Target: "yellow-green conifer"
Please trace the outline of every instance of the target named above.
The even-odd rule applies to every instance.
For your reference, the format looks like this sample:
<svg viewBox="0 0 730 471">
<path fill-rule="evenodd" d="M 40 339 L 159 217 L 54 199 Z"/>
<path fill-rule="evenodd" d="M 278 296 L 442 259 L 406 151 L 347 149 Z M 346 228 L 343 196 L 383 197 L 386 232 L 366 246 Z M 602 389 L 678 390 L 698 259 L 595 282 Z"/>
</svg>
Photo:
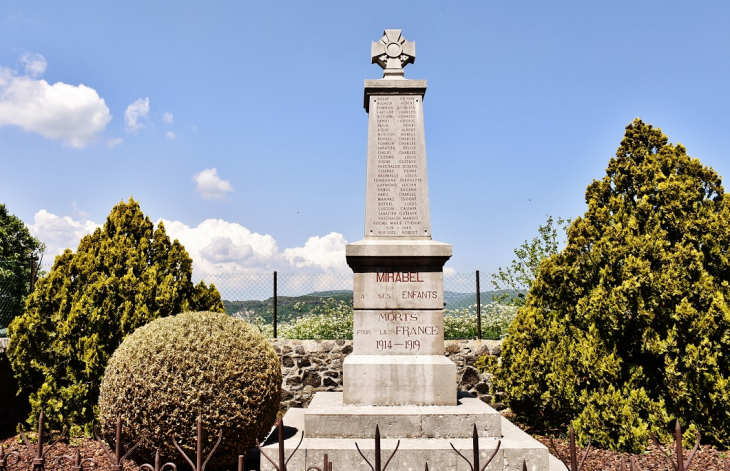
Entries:
<svg viewBox="0 0 730 471">
<path fill-rule="evenodd" d="M 191 281 L 192 261 L 179 241 L 170 242 L 162 223 L 156 227 L 142 212 L 138 203 L 130 198 L 128 203 L 121 202 L 113 208 L 103 227 L 82 239 L 75 253 L 68 249 L 57 257 L 49 274 L 38 281 L 35 291 L 28 299 L 25 313 L 14 320 L 9 329 L 10 339 L 8 354 L 15 374 L 21 388 L 30 392 L 31 412 L 30 423 L 43 410 L 51 425 L 89 425 L 93 420 L 101 380 L 108 360 L 123 339 L 137 328 L 155 319 L 186 311 L 208 310 L 222 312 L 223 306 L 217 289 L 202 282 L 195 286 Z"/>
<path fill-rule="evenodd" d="M 587 212 L 570 225 L 566 249 L 542 262 L 538 275 L 504 342 L 495 384 L 507 393 L 510 406 L 521 421 L 540 428 L 561 428 L 572 422 L 583 439 L 590 435 L 600 445 L 628 451 L 642 451 L 652 430 L 667 438 L 674 419 L 678 417 L 684 428 L 701 431 L 704 442 L 730 447 L 730 231 L 730 196 L 725 194 L 718 173 L 688 155 L 683 145 L 672 145 L 661 131 L 637 119 L 629 125 L 615 157 L 610 160 L 604 179 L 591 183 L 586 191 Z"/>
</svg>

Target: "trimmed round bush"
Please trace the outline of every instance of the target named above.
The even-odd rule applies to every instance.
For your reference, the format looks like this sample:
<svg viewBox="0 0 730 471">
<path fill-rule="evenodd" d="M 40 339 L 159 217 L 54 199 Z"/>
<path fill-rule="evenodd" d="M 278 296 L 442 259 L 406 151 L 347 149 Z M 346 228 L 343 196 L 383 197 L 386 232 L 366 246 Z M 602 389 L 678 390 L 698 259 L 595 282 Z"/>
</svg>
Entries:
<svg viewBox="0 0 730 471">
<path fill-rule="evenodd" d="M 99 401 L 99 420 L 103 439 L 113 443 L 117 418 L 121 416 L 123 425 L 123 449 L 128 450 L 141 438 L 142 442 L 132 456 L 139 462 L 152 462 L 157 448 L 165 459 L 184 462 L 172 442 L 173 433 L 179 445 L 194 461 L 197 431 L 196 418 L 202 413 L 204 449 L 206 456 L 217 440 L 219 431 L 223 431 L 223 440 L 209 463 L 208 468 L 232 467 L 237 458 L 268 433 L 276 418 L 280 403 L 282 376 L 279 358 L 270 343 L 252 326 L 246 322 L 220 313 L 196 312 L 156 320 L 138 329 L 124 340 L 109 360 L 101 386 Z"/>
</svg>

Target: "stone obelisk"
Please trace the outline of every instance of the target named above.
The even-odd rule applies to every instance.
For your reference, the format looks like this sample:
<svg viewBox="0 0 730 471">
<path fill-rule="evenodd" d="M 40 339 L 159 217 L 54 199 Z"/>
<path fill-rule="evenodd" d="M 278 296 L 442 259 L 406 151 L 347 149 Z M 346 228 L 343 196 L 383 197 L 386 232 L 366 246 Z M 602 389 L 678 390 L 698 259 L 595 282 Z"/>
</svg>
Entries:
<svg viewBox="0 0 730 471">
<path fill-rule="evenodd" d="M 385 30 L 383 38 L 372 44 L 372 61 L 384 69 L 383 79 L 365 81 L 364 106 L 369 115 L 365 225 L 365 238 L 346 247 L 347 262 L 354 272 L 354 333 L 353 352 L 343 363 L 343 403 L 348 404 L 389 405 L 457 405 L 456 365 L 444 356 L 443 289 L 443 266 L 452 254 L 451 245 L 432 241 L 431 234 L 423 111 L 423 102 L 427 85 L 426 80 L 405 80 L 403 67 L 415 61 L 415 44 L 402 37 L 401 30 Z"/>
<path fill-rule="evenodd" d="M 444 356 L 443 306 L 443 266 L 452 254 L 450 245 L 431 240 L 423 117 L 423 101 L 427 82 L 403 78 L 403 66 L 415 60 L 415 44 L 404 39 L 400 30 L 386 30 L 382 39 L 372 45 L 372 60 L 384 68 L 384 79 L 365 81 L 365 108 L 369 115 L 365 233 L 364 240 L 346 246 L 347 261 L 354 273 L 354 329 L 353 352 L 343 361 L 343 392 L 316 392 L 307 409 L 288 408 L 284 420 L 290 432 L 283 449 L 276 442 L 266 445 L 260 462 L 262 471 L 274 471 L 277 466 L 266 458 L 285 451 L 289 469 L 315 469 L 326 455 L 338 470 L 369 471 L 379 466 L 379 458 L 392 457 L 394 469 L 411 470 L 419 469 L 464 470 L 463 457 L 473 453 L 476 439 L 484 461 L 492 455 L 489 471 L 559 471 L 550 464 L 547 448 L 510 423 L 491 407 L 466 393 L 457 393 L 456 365 Z M 382 441 L 371 440 L 378 429 Z"/>
</svg>

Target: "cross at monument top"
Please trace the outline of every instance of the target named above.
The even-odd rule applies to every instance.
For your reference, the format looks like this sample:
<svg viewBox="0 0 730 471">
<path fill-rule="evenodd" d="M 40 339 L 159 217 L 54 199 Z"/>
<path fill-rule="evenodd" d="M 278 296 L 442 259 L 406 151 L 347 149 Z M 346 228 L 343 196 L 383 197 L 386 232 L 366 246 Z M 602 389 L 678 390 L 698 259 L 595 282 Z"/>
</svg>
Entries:
<svg viewBox="0 0 730 471">
<path fill-rule="evenodd" d="M 372 63 L 376 63 L 384 69 L 383 78 L 403 78 L 404 74 L 403 68 L 410 63 L 414 63 L 415 59 L 415 42 L 411 42 L 402 37 L 400 29 L 386 29 L 383 36 L 379 41 L 373 42 L 371 51 Z"/>
</svg>

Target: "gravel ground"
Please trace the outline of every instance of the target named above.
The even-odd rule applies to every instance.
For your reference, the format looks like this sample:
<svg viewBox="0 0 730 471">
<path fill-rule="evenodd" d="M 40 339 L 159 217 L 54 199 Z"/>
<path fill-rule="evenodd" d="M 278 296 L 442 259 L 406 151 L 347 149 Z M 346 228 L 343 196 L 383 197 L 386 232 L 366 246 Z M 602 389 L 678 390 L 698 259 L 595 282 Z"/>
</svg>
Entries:
<svg viewBox="0 0 730 471">
<path fill-rule="evenodd" d="M 60 467 L 57 461 L 63 455 L 74 456 L 78 448 L 82 458 L 92 458 L 97 462 L 97 471 L 110 471 L 112 463 L 104 453 L 100 445 L 91 439 L 73 439 L 68 443 L 60 443 L 48 451 L 46 455 L 46 471 L 71 471 L 67 461 Z M 723 471 L 723 466 L 729 461 L 730 453 L 717 450 L 708 446 L 701 446 L 696 454 L 688 471 Z M 621 455 L 628 460 L 631 455 L 591 448 L 581 471 L 619 471 Z M 632 455 L 637 458 L 641 471 L 672 471 L 672 467 L 668 463 L 660 450 L 652 449 L 641 455 Z M 27 451 L 25 445 L 19 445 L 17 437 L 12 437 L 7 439 L 0 441 L 5 447 L 6 452 L 14 450 L 21 452 L 21 462 L 16 465 L 8 465 L 8 471 L 32 470 L 31 455 Z M 534 436 L 549 448 L 553 454 L 567 458 L 569 454 L 568 439 L 555 439 L 553 449 L 550 439 L 542 436 Z M 134 461 L 125 461 L 125 471 L 140 471 L 139 467 Z M 244 468 L 246 471 L 258 469 L 256 465 L 257 457 L 251 457 Z M 182 460 L 175 457 L 178 465 L 182 466 Z M 584 450 L 579 448 L 579 460 Z M 400 471 L 395 469 L 391 471 Z"/>
</svg>

